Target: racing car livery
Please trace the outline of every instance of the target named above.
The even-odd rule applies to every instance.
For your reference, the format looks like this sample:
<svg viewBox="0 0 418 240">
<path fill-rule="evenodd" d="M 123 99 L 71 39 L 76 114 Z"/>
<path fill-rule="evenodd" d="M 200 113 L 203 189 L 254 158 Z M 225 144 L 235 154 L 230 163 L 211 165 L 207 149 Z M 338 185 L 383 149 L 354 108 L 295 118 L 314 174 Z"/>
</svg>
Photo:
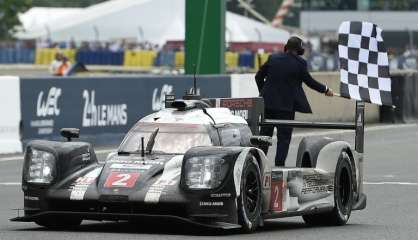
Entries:
<svg viewBox="0 0 418 240">
<path fill-rule="evenodd" d="M 262 112 L 250 112 L 256 109 L 263 109 L 261 97 L 244 99 L 167 100 L 167 108 L 147 116 L 137 122 L 127 134 L 116 152 L 110 154 L 105 161 L 99 161 L 90 143 L 70 141 L 79 135 L 78 129 L 63 129 L 61 134 L 69 140 L 64 142 L 40 140 L 31 141 L 26 147 L 22 180 L 22 187 L 24 194 L 24 216 L 16 217 L 12 221 L 34 222 L 45 227 L 63 227 L 77 225 L 83 220 L 133 220 L 151 216 L 156 217 L 174 218 L 210 227 L 228 228 L 241 228 L 249 232 L 262 225 L 265 219 L 300 215 L 309 224 L 321 224 L 342 225 L 346 223 L 352 211 L 366 208 L 366 198 L 362 190 L 362 154 L 363 108 L 359 107 L 355 125 L 340 125 L 344 128 L 355 129 L 359 134 L 354 150 L 347 142 L 326 138 L 304 138 L 299 144 L 296 167 L 273 167 L 259 147 L 271 144 L 271 138 L 253 135 L 257 133 Z M 303 126 L 300 122 L 285 122 L 265 120 L 261 118 L 261 124 Z M 327 122 L 316 127 L 332 127 Z M 232 115 L 232 111 L 241 116 Z"/>
</svg>

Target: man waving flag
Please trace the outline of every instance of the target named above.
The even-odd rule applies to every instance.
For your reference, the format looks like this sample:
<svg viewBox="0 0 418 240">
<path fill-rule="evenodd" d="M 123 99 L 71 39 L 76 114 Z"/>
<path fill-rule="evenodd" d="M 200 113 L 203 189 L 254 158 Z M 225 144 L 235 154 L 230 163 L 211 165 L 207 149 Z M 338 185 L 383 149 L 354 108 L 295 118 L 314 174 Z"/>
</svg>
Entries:
<svg viewBox="0 0 418 240">
<path fill-rule="evenodd" d="M 338 31 L 340 71 L 341 79 L 340 92 L 341 96 L 353 99 L 360 100 L 380 105 L 392 106 L 391 87 L 391 81 L 389 71 L 389 63 L 387 53 L 382 36 L 382 30 L 375 24 L 367 22 L 347 21 L 341 24 Z"/>
</svg>

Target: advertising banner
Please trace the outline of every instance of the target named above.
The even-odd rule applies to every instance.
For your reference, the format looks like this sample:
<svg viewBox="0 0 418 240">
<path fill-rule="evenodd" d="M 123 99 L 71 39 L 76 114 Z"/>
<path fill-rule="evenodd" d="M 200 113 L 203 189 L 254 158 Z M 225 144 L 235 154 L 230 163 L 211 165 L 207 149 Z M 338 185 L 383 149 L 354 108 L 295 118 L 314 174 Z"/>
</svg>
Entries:
<svg viewBox="0 0 418 240">
<path fill-rule="evenodd" d="M 77 77 L 55 78 L 22 78 L 20 87 L 22 103 L 21 109 L 23 122 L 23 141 L 37 138 L 48 139 L 62 139 L 59 135 L 59 129 L 66 127 L 81 128 L 80 135 L 82 140 L 87 140 L 100 145 L 110 145 L 117 144 L 130 128 L 141 118 L 164 107 L 164 98 L 166 94 L 174 94 L 180 99 L 193 85 L 193 76 L 136 76 L 134 77 L 95 77 L 83 78 Z M 208 76 L 198 76 L 197 83 L 198 89 L 202 96 L 213 97 L 230 97 L 231 92 L 229 76 Z"/>
</svg>

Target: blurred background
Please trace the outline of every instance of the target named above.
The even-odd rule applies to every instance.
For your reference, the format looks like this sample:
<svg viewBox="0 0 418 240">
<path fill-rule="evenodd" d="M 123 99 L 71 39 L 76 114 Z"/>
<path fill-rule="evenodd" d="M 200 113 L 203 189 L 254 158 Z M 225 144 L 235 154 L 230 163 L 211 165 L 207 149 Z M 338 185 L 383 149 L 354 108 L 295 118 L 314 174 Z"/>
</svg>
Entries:
<svg viewBox="0 0 418 240">
<path fill-rule="evenodd" d="M 87 69 L 91 72 L 121 73 L 184 74 L 185 0 L 177 0 L 165 1 L 161 0 L 147 1 L 113 0 L 2 0 L 0 4 L 0 74 L 12 74 L 16 72 L 19 76 L 31 75 L 67 75 Z M 389 55 L 391 69 L 417 69 L 417 57 L 418 25 L 412 23 L 418 22 L 418 0 L 275 0 L 226 0 L 225 55 L 225 68 L 227 73 L 247 73 L 256 71 L 259 65 L 267 59 L 269 53 L 281 50 L 290 34 L 300 35 L 305 41 L 307 50 L 305 55 L 311 71 L 334 71 L 338 70 L 337 37 L 336 30 L 343 20 L 366 20 L 376 23 L 384 30 L 383 35 Z M 69 71 L 77 64 L 76 71 Z"/>
</svg>

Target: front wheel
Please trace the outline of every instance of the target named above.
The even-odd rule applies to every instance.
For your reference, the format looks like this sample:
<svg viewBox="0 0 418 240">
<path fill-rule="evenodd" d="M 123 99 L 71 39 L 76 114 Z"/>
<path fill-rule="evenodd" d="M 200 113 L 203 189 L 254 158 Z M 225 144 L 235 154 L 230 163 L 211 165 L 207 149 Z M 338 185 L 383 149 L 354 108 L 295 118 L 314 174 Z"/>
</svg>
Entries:
<svg viewBox="0 0 418 240">
<path fill-rule="evenodd" d="M 260 223 L 261 219 L 262 196 L 261 179 L 260 168 L 254 156 L 250 154 L 246 158 L 242 172 L 241 181 L 241 185 L 240 195 L 238 198 L 238 216 L 239 222 L 245 232 L 253 232 L 257 228 Z"/>
<path fill-rule="evenodd" d="M 352 167 L 349 155 L 344 150 L 340 155 L 337 165 L 335 173 L 334 184 L 334 209 L 331 211 L 326 213 L 302 215 L 305 223 L 312 225 L 333 225 L 338 226 L 345 225 L 350 217 L 353 203 L 353 180 Z"/>
</svg>

